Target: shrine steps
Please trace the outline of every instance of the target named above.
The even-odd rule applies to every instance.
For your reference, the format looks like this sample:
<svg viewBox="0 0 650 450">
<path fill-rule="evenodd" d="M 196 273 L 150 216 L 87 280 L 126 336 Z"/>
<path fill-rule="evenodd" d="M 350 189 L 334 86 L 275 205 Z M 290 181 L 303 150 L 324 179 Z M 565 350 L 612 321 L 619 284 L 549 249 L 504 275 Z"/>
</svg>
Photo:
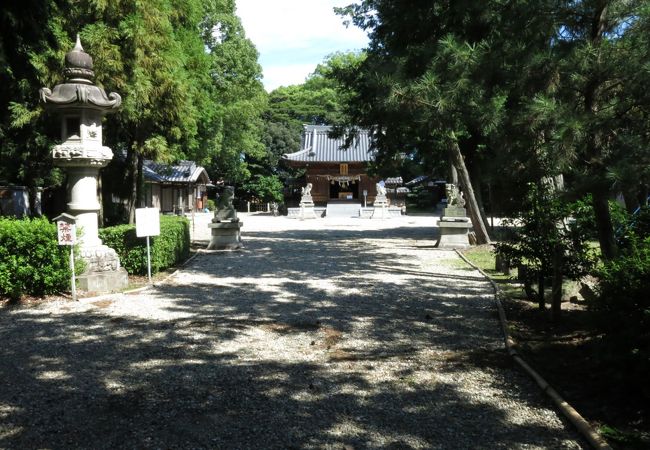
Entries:
<svg viewBox="0 0 650 450">
<path fill-rule="evenodd" d="M 326 210 L 326 217 L 330 218 L 335 217 L 359 217 L 360 213 L 361 205 L 360 203 L 348 202 L 328 202 Z"/>
</svg>

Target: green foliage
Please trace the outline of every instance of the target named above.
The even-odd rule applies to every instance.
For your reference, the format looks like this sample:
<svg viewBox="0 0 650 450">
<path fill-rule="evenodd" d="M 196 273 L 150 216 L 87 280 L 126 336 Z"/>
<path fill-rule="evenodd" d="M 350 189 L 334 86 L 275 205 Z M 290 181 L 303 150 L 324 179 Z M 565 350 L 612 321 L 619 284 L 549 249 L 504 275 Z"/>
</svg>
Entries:
<svg viewBox="0 0 650 450">
<path fill-rule="evenodd" d="M 411 2 L 384 0 L 363 0 L 338 10 L 351 22 L 365 30 L 371 37 L 366 59 L 353 70 L 336 70 L 331 74 L 353 93 L 345 111 L 354 125 L 375 129 L 378 165 L 389 165 L 396 153 L 405 151 L 435 169 L 433 161 L 446 159 L 449 142 L 456 140 L 470 172 L 475 192 L 480 196 L 481 184 L 489 183 L 491 193 L 502 192 L 516 199 L 517 187 L 555 173 L 569 175 L 576 193 L 592 192 L 601 251 L 608 258 L 616 254 L 613 230 L 606 203 L 613 189 L 633 190 L 648 182 L 650 94 L 645 86 L 650 75 L 650 8 L 646 2 L 621 0 L 605 1 L 556 2 L 549 0 L 509 2 L 490 0 L 479 2 Z"/>
<path fill-rule="evenodd" d="M 597 290 L 598 297 L 591 305 L 599 320 L 598 325 L 605 334 L 604 339 L 608 352 L 602 356 L 613 366 L 613 373 L 627 383 L 633 382 L 645 397 L 650 401 L 650 389 L 647 383 L 647 375 L 650 371 L 650 282 L 650 236 L 630 248 L 625 250 L 621 256 L 604 264 L 598 271 L 599 282 Z"/>
<path fill-rule="evenodd" d="M 565 202 L 545 184 L 540 185 L 530 184 L 526 203 L 520 215 L 506 222 L 512 229 L 512 235 L 510 239 L 496 244 L 495 249 L 509 261 L 512 267 L 524 263 L 537 274 L 548 277 L 553 266 L 553 257 L 556 246 L 560 246 L 563 255 L 561 271 L 563 275 L 571 279 L 577 279 L 586 274 L 593 267 L 594 260 L 587 242 L 588 235 L 581 221 L 569 226 L 567 218 L 574 215 L 570 205 Z"/>
<path fill-rule="evenodd" d="M 44 218 L 20 220 L 0 217 L 0 295 L 7 296 L 16 299 L 24 294 L 41 296 L 66 291 L 70 288 L 69 247 L 58 245 L 56 225 Z"/>
<path fill-rule="evenodd" d="M 150 237 L 151 253 L 151 268 L 153 274 L 174 265 L 188 258 L 190 250 L 189 222 L 185 217 L 167 216 L 160 216 L 160 235 Z M 120 225 L 112 227 L 107 227 L 99 230 L 99 236 L 105 244 L 117 251 L 122 265 L 129 274 L 137 274 L 142 275 L 147 273 L 146 238 L 137 238 L 135 225 Z"/>
<path fill-rule="evenodd" d="M 264 202 L 282 202 L 283 198 L 283 184 L 277 176 L 272 175 L 270 176 L 257 176 L 243 185 L 242 188 L 246 193 L 248 198 L 255 198 L 263 201 Z"/>
<path fill-rule="evenodd" d="M 212 199 L 208 199 L 207 201 L 207 205 L 206 205 L 209 211 L 214 211 L 216 208 L 216 204 L 214 200 Z"/>
<path fill-rule="evenodd" d="M 282 155 L 300 150 L 301 133 L 304 124 L 334 124 L 344 120 L 344 106 L 350 97 L 341 84 L 329 75 L 335 70 L 356 65 L 364 58 L 363 54 L 350 52 L 330 54 L 302 84 L 280 87 L 269 93 L 267 106 L 263 114 L 264 124 L 261 137 L 265 148 L 264 154 L 256 156 L 252 155 L 246 158 L 252 179 L 242 188 L 240 196 L 247 197 L 263 198 L 267 201 L 281 201 L 281 188 L 275 180 L 282 182 L 301 175 L 298 171 L 282 164 Z"/>
<path fill-rule="evenodd" d="M 626 214 L 622 208 L 620 220 L 617 225 L 617 236 L 619 244 L 624 251 L 630 251 L 634 249 L 638 246 L 640 241 L 650 237 L 650 206 L 643 206 L 636 214 L 630 215 Z"/>
<path fill-rule="evenodd" d="M 0 110 L 0 181 L 33 187 L 61 183 L 60 170 L 52 170 L 52 159 L 47 157 L 54 142 L 59 139 L 59 126 L 54 114 L 44 114 L 38 103 L 38 88 L 62 83 L 63 56 L 73 47 L 75 34 L 79 33 L 85 50 L 93 57 L 97 84 L 122 96 L 122 110 L 107 118 L 104 133 L 106 144 L 114 150 L 128 152 L 128 165 L 118 167 L 117 179 L 127 180 L 126 189 L 121 194 L 131 199 L 128 206 L 131 211 L 143 193 L 141 159 L 147 158 L 170 162 L 179 159 L 192 159 L 207 167 L 212 177 L 242 182 L 250 175 L 242 155 L 263 155 L 260 116 L 266 105 L 266 96 L 261 83 L 261 70 L 253 44 L 246 38 L 239 19 L 235 14 L 235 2 L 228 0 L 131 0 L 117 1 L 27 0 L 21 3 L 13 2 L 0 10 L 0 104 L 10 106 Z"/>
<path fill-rule="evenodd" d="M 435 198 L 434 193 L 429 190 L 424 186 L 417 186 L 411 190 L 407 195 L 407 199 L 410 204 L 420 209 L 434 208 L 435 206 L 434 202 Z"/>
</svg>

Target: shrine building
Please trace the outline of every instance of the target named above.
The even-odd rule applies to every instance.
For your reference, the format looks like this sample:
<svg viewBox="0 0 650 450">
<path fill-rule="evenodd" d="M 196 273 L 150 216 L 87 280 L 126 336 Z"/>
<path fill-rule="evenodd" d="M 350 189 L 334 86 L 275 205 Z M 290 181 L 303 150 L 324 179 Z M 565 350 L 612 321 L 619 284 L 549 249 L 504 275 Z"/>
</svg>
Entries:
<svg viewBox="0 0 650 450">
<path fill-rule="evenodd" d="M 368 205 L 372 204 L 376 195 L 376 184 L 378 179 L 367 175 L 367 166 L 374 158 L 375 151 L 371 149 L 371 140 L 366 130 L 361 130 L 347 149 L 345 145 L 345 137 L 335 139 L 328 136 L 331 126 L 313 125 L 305 125 L 301 141 L 301 150 L 293 153 L 283 155 L 283 159 L 290 167 L 306 169 L 306 183 L 312 183 L 311 195 L 315 204 L 322 206 L 329 203 L 345 203 L 364 204 L 364 191 Z"/>
</svg>

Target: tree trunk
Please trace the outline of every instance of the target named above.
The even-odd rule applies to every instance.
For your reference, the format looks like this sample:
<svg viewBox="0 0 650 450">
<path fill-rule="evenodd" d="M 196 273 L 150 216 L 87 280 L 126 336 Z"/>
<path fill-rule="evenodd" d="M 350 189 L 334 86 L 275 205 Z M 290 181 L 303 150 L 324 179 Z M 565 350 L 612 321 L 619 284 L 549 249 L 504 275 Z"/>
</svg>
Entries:
<svg viewBox="0 0 650 450">
<path fill-rule="evenodd" d="M 649 194 L 648 186 L 643 184 L 642 183 L 639 187 L 637 196 L 638 200 L 640 206 L 648 206 Z"/>
<path fill-rule="evenodd" d="M 470 217 L 471 218 L 478 245 L 491 243 L 490 238 L 485 225 L 485 221 L 481 215 L 481 211 L 478 205 L 471 182 L 470 177 L 458 144 L 452 131 L 450 146 L 449 150 L 452 162 L 458 173 L 460 182 L 466 195 L 466 200 Z"/>
<path fill-rule="evenodd" d="M 538 275 L 538 305 L 540 310 L 545 311 L 545 279 L 546 269 L 543 264 Z"/>
<path fill-rule="evenodd" d="M 475 163 L 471 170 L 471 177 L 475 187 L 476 187 L 475 191 L 474 191 L 481 217 L 487 230 L 489 226 L 483 200 L 481 187 L 482 185 L 482 178 L 480 168 L 479 169 Z"/>
<path fill-rule="evenodd" d="M 452 161 L 450 161 L 449 168 L 449 176 L 450 180 L 449 182 L 455 185 L 458 185 L 458 173 Z"/>
<path fill-rule="evenodd" d="M 626 188 L 623 191 L 623 196 L 625 204 L 626 211 L 630 214 L 634 213 L 640 206 L 639 201 L 637 194 L 634 189 Z"/>
<path fill-rule="evenodd" d="M 145 199 L 144 176 L 144 172 L 143 168 L 144 158 L 139 152 L 137 158 L 137 204 L 139 208 L 145 207 Z"/>
<path fill-rule="evenodd" d="M 615 258 L 618 252 L 617 246 L 614 237 L 614 232 L 609 209 L 608 196 L 606 191 L 599 189 L 592 192 L 594 210 L 599 242 L 602 255 L 604 259 L 609 260 Z"/>
<path fill-rule="evenodd" d="M 38 187 L 31 185 L 28 188 L 28 193 L 29 209 L 28 213 L 30 217 L 39 217 L 42 215 L 42 211 L 38 199 L 37 201 L 38 195 Z"/>
<path fill-rule="evenodd" d="M 131 190 L 128 201 L 127 205 L 128 209 L 128 218 L 129 224 L 135 224 L 135 211 L 137 203 L 138 167 L 138 157 L 135 150 L 130 150 L 127 158 L 128 170 L 130 172 L 131 180 Z"/>
<path fill-rule="evenodd" d="M 102 176 L 101 171 L 98 175 L 97 195 L 98 199 L 100 208 L 98 212 L 98 222 L 100 227 L 104 227 L 104 214 L 103 195 Z"/>
<path fill-rule="evenodd" d="M 563 280 L 562 265 L 563 253 L 561 245 L 557 244 L 554 246 L 553 261 L 553 271 L 552 294 L 552 320 L 555 322 L 559 322 L 561 314 L 561 303 L 563 291 L 562 288 Z"/>
<path fill-rule="evenodd" d="M 602 132 L 596 127 L 591 133 L 587 141 L 587 159 L 592 166 L 590 172 L 592 177 L 596 178 L 596 184 L 592 191 L 593 205 L 601 252 L 604 259 L 609 260 L 615 258 L 618 252 L 614 236 L 614 232 L 608 202 L 608 188 L 602 187 L 606 182 L 606 175 L 605 170 L 602 166 Z M 584 94 L 584 110 L 589 119 L 595 121 L 599 109 L 598 90 L 602 83 L 597 74 L 593 74 L 586 84 Z M 599 47 L 605 28 L 609 2 L 600 0 L 596 5 L 592 22 L 591 42 L 594 47 Z M 597 52 L 597 59 L 600 60 L 600 54 Z"/>
</svg>

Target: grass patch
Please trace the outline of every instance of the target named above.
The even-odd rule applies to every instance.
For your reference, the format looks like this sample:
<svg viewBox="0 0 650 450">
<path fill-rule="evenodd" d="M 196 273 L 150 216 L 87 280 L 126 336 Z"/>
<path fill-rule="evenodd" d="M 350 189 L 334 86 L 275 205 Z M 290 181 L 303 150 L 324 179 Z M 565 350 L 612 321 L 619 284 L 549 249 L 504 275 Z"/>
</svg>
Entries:
<svg viewBox="0 0 650 450">
<path fill-rule="evenodd" d="M 447 267 L 455 269 L 470 269 L 467 265 L 462 259 L 458 258 L 451 258 L 447 259 L 443 259 L 439 261 L 439 263 Z"/>
</svg>

